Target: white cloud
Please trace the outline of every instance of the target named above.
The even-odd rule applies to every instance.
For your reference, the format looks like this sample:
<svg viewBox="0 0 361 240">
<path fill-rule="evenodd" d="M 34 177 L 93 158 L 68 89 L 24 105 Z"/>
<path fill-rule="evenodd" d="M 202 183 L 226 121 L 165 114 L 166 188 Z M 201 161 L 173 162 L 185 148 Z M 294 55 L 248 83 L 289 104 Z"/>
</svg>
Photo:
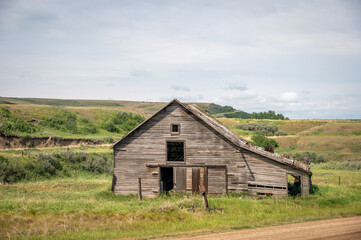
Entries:
<svg viewBox="0 0 361 240">
<path fill-rule="evenodd" d="M 250 112 L 272 110 L 288 112 L 297 117 L 308 116 L 330 116 L 330 111 L 341 116 L 348 114 L 356 117 L 361 115 L 358 98 L 346 98 L 361 91 L 361 3 L 354 1 L 330 0 L 326 2 L 318 0 L 306 3 L 301 1 L 216 1 L 202 0 L 194 2 L 184 1 L 113 1 L 99 3 L 95 1 L 40 1 L 29 4 L 25 1 L 8 1 L 0 5 L 0 95 L 21 97 L 25 96 L 44 97 L 103 99 L 146 100 L 170 99 L 180 95 L 181 100 L 204 101 L 233 106 Z M 331 96 L 339 92 L 344 93 L 333 102 Z"/>
<path fill-rule="evenodd" d="M 225 89 L 228 90 L 236 90 L 242 92 L 247 90 L 248 89 L 247 84 L 241 81 L 237 81 L 239 82 L 234 82 L 228 85 Z"/>
<path fill-rule="evenodd" d="M 171 86 L 173 90 L 178 91 L 182 91 L 189 92 L 191 89 L 190 88 L 178 85 L 173 85 Z"/>
<path fill-rule="evenodd" d="M 294 102 L 298 100 L 299 98 L 298 94 L 294 92 L 283 92 L 285 93 L 281 93 L 279 97 L 280 100 L 286 102 Z"/>
</svg>

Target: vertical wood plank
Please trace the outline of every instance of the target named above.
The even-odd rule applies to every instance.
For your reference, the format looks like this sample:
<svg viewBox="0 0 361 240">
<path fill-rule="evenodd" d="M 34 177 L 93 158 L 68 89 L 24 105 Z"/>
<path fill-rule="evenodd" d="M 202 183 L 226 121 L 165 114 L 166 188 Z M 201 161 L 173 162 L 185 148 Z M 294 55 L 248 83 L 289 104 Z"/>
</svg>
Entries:
<svg viewBox="0 0 361 240">
<path fill-rule="evenodd" d="M 176 180 L 175 185 L 176 183 L 176 189 L 179 191 L 186 191 L 186 171 L 187 169 L 183 167 L 179 167 L 175 168 L 176 175 Z"/>
</svg>

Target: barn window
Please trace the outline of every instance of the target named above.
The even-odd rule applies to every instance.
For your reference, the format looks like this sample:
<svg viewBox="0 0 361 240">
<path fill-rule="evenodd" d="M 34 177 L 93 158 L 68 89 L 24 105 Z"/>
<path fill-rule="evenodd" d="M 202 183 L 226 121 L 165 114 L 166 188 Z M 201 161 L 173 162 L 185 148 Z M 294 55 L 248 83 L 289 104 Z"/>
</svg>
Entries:
<svg viewBox="0 0 361 240">
<path fill-rule="evenodd" d="M 167 161 L 184 161 L 184 142 L 177 141 L 177 142 L 168 141 L 167 144 Z"/>
<path fill-rule="evenodd" d="M 180 132 L 180 125 L 178 124 L 171 124 L 171 133 L 174 134 L 179 134 Z"/>
</svg>

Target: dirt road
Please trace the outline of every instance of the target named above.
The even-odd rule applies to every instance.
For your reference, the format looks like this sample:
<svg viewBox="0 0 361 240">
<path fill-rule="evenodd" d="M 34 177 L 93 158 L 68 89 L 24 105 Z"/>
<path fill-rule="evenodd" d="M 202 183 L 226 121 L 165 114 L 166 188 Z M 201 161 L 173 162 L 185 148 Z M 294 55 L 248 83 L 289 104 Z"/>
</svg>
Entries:
<svg viewBox="0 0 361 240">
<path fill-rule="evenodd" d="M 338 240 L 343 239 L 349 240 L 354 239 L 361 240 L 361 215 L 356 217 L 352 217 L 328 220 L 314 221 L 278 226 L 259 228 L 233 231 L 221 233 L 210 234 L 199 236 L 171 238 L 175 240 L 198 240 L 202 239 L 213 240 L 236 240 L 240 239 L 245 240 L 275 239 L 279 240 L 288 239 L 296 240 L 298 239 L 307 240 L 311 239 L 318 240 L 325 239 Z"/>
</svg>

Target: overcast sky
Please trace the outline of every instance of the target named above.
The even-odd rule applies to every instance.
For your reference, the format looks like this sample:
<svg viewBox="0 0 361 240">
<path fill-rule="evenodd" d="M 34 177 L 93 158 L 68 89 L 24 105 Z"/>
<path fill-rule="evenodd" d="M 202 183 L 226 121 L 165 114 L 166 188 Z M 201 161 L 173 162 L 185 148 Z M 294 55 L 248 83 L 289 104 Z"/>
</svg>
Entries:
<svg viewBox="0 0 361 240">
<path fill-rule="evenodd" d="M 248 112 L 274 110 L 292 118 L 361 118 L 361 1 L 333 0 L 317 1 L 228 1 L 224 0 L 160 1 L 59 1 L 13 1 L 0 0 L 0 97 L 21 97 L 166 101 L 176 98 L 182 101 L 212 102 L 237 108 Z"/>
</svg>

